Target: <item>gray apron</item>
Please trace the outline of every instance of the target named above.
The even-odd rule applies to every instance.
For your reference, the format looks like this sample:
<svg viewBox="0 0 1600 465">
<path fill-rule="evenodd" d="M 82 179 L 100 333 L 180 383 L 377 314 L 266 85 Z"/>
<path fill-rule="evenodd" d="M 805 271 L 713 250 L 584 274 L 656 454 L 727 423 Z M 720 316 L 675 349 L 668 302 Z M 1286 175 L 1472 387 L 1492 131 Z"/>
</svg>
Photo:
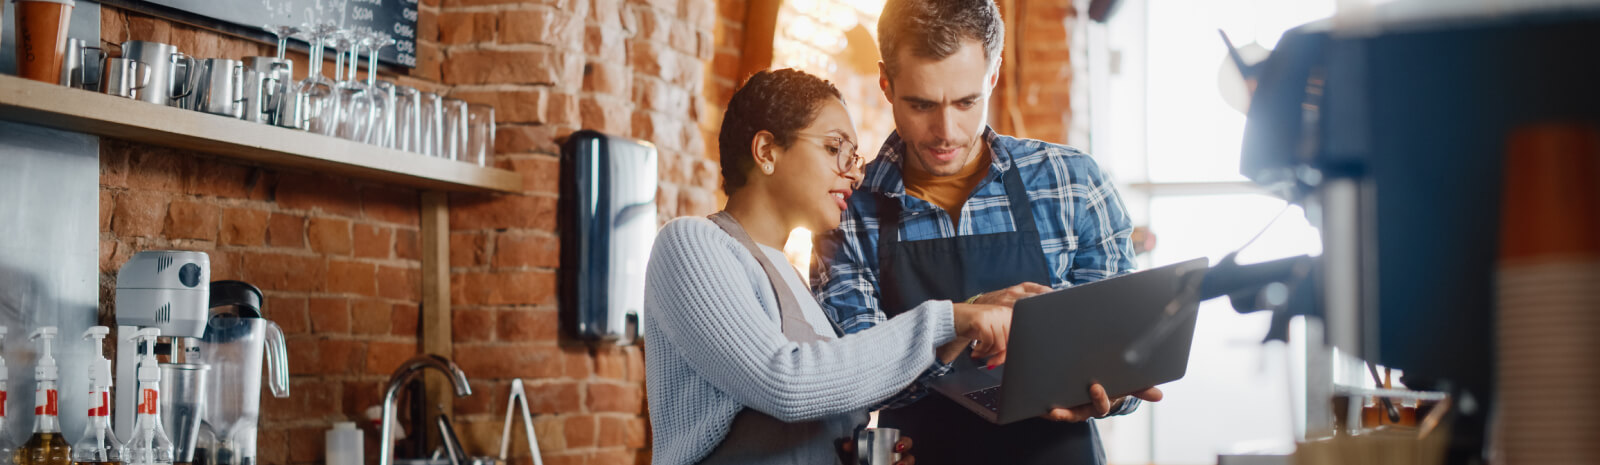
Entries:
<svg viewBox="0 0 1600 465">
<path fill-rule="evenodd" d="M 726 436 L 718 446 L 699 463 L 703 465 L 786 464 L 800 465 L 839 464 L 836 443 L 840 439 L 852 437 L 857 429 L 868 422 L 869 418 L 864 410 L 799 423 L 786 423 L 753 409 L 745 408 L 736 415 Z M 797 299 L 777 268 L 753 241 L 732 216 L 719 211 L 708 218 L 737 240 L 760 262 L 778 299 L 781 329 L 788 340 L 801 343 L 823 340 L 805 320 Z M 843 334 L 835 324 L 835 335 Z"/>
</svg>

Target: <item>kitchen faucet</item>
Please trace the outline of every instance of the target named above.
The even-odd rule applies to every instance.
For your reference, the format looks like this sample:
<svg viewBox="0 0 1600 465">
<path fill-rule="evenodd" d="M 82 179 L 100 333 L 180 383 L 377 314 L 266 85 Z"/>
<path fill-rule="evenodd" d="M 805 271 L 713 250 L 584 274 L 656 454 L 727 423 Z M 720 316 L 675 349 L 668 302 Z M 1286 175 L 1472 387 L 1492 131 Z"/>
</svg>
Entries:
<svg viewBox="0 0 1600 465">
<path fill-rule="evenodd" d="M 393 435 L 392 424 L 395 420 L 396 402 L 400 390 L 426 368 L 433 368 L 443 372 L 452 385 L 457 397 L 464 397 L 472 394 L 465 374 L 456 364 L 446 358 L 436 355 L 419 355 L 400 364 L 391 376 L 385 388 L 382 410 L 381 428 L 381 438 L 379 456 L 379 465 L 393 465 Z"/>
</svg>

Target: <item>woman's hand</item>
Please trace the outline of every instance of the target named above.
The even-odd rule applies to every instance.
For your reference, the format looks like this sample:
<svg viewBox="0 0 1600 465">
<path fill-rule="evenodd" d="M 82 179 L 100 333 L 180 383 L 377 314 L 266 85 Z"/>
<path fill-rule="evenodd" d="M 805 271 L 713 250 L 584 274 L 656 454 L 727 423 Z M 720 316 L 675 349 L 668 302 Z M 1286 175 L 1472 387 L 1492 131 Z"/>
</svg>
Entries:
<svg viewBox="0 0 1600 465">
<path fill-rule="evenodd" d="M 1012 310 L 1009 306 L 978 304 L 954 303 L 953 308 L 957 337 L 973 339 L 977 341 L 972 353 L 973 358 L 987 359 L 990 368 L 1004 364 L 1011 320 Z"/>
</svg>

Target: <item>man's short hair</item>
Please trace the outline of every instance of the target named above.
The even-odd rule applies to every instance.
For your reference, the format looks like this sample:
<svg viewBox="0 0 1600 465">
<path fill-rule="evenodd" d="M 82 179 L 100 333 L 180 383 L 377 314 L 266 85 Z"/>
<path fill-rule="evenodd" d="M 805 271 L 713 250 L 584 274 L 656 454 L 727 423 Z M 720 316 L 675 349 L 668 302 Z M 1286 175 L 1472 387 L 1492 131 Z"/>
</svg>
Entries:
<svg viewBox="0 0 1600 465">
<path fill-rule="evenodd" d="M 954 54 L 965 40 L 976 40 L 983 46 L 986 63 L 992 64 L 1003 48 L 1004 24 L 994 0 L 887 0 L 879 20 L 878 27 L 880 53 L 891 78 L 895 72 L 900 50 L 908 47 L 914 56 L 938 60 Z"/>
</svg>

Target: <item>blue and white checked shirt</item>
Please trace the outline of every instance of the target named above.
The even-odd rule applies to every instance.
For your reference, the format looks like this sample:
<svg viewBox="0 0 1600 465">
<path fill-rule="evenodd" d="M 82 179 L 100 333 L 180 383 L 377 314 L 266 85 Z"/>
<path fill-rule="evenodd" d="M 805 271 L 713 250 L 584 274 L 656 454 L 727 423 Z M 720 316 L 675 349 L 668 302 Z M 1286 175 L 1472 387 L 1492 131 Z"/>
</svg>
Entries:
<svg viewBox="0 0 1600 465">
<path fill-rule="evenodd" d="M 1059 289 L 1132 272 L 1135 266 L 1130 234 L 1132 226 L 1116 190 L 1089 155 L 1068 146 L 998 135 L 987 127 L 982 135 L 993 153 L 990 170 L 961 209 L 958 230 L 945 210 L 905 192 L 900 164 L 906 147 L 896 132 L 889 136 L 876 159 L 865 167 L 863 183 L 851 198 L 838 229 L 816 235 L 812 271 L 812 290 L 825 312 L 849 334 L 864 330 L 888 319 L 879 305 L 878 214 L 875 196 L 882 193 L 901 202 L 900 240 L 911 241 L 1016 231 L 1001 175 L 1007 170 L 1018 168 L 1038 227 L 1051 276 L 1050 286 Z M 919 399 L 926 392 L 925 381 L 949 372 L 949 365 L 937 363 L 901 395 L 887 401 L 883 407 L 898 407 Z M 1131 398 L 1117 413 L 1130 413 L 1139 403 Z"/>
</svg>

